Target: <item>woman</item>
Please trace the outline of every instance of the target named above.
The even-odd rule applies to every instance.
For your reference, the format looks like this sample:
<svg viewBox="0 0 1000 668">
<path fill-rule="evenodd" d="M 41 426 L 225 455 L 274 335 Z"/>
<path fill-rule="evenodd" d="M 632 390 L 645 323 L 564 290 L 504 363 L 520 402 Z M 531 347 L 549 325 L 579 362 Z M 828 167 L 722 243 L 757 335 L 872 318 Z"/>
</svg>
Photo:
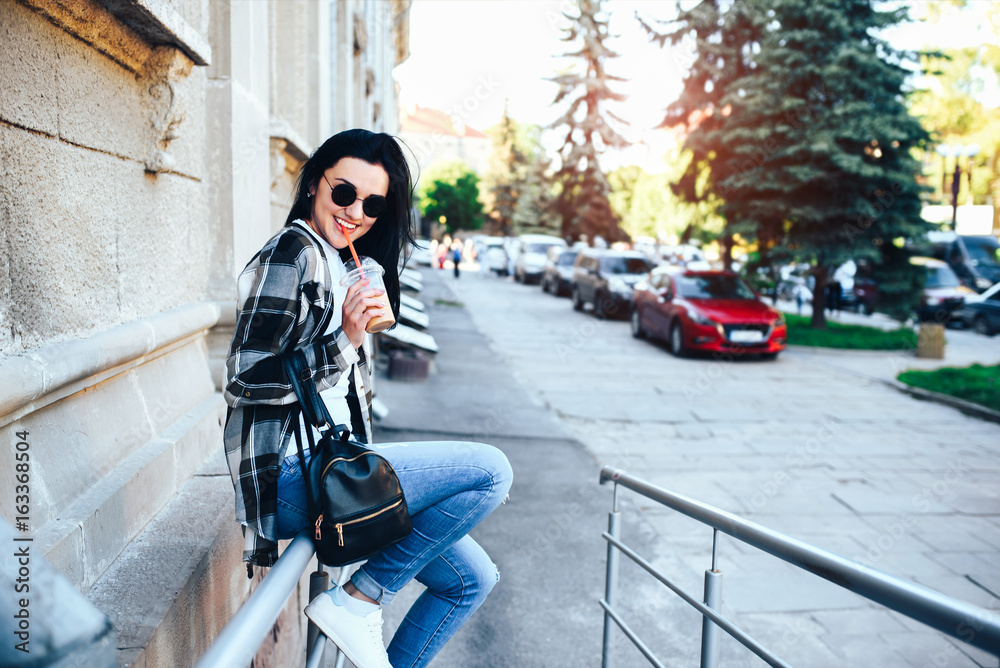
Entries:
<svg viewBox="0 0 1000 668">
<path fill-rule="evenodd" d="M 230 407 L 225 430 L 227 459 L 236 491 L 236 515 L 245 532 L 244 561 L 270 567 L 277 557 L 277 540 L 291 538 L 310 524 L 302 475 L 294 446 L 287 450 L 298 423 L 294 393 L 283 370 L 281 356 L 295 349 L 303 350 L 334 422 L 350 425 L 354 438 L 371 444 L 371 383 L 364 331 L 369 320 L 382 314 L 377 292 L 364 279 L 347 288 L 339 287 L 350 236 L 358 253 L 375 258 L 385 270 L 384 282 L 394 315 L 399 316 L 398 262 L 402 249 L 411 242 L 412 191 L 409 170 L 399 146 L 391 136 L 352 129 L 329 138 L 305 163 L 299 176 L 295 201 L 284 226 L 252 259 L 238 280 L 238 317 L 227 365 L 226 399 Z M 334 587 L 311 602 L 305 613 L 360 668 L 425 666 L 483 601 L 499 578 L 495 565 L 468 533 L 505 499 L 513 475 L 504 454 L 491 446 L 477 443 L 431 442 L 372 445 L 395 467 L 414 523 L 411 535 L 366 562 L 343 588 Z M 381 635 L 381 610 L 411 578 L 428 587 L 409 610 L 386 651 Z"/>
</svg>

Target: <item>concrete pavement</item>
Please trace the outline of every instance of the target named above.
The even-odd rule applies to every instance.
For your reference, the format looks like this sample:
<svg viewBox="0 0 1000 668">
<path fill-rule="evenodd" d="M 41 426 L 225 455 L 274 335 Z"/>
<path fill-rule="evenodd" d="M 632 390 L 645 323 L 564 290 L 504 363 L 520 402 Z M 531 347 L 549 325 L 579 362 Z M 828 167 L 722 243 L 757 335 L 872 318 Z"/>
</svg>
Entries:
<svg viewBox="0 0 1000 668">
<path fill-rule="evenodd" d="M 600 537 L 610 505 L 610 490 L 596 485 L 599 464 L 614 464 L 660 484 L 874 567 L 990 609 L 1000 608 L 999 428 L 945 407 L 918 401 L 830 364 L 816 351 L 789 349 L 775 364 L 750 360 L 674 359 L 659 345 L 631 339 L 625 322 L 601 322 L 534 288 L 466 272 L 460 280 L 426 270 L 424 299 L 432 313 L 431 330 L 443 348 L 429 383 L 409 385 L 382 380 L 378 390 L 393 412 L 378 431 L 380 440 L 469 437 L 497 444 L 507 452 L 516 470 L 512 499 L 475 533 L 500 566 L 503 580 L 485 607 L 446 649 L 436 666 L 568 666 L 599 665 L 604 548 Z M 765 556 L 728 538 L 722 541 L 721 568 L 725 575 L 724 611 L 795 665 L 996 666 L 996 660 Z M 697 595 L 711 552 L 711 530 L 625 493 L 625 539 Z M 626 614 L 669 665 L 696 665 L 700 619 L 672 595 L 633 568 L 623 568 Z M 727 666 L 760 665 L 734 641 L 725 642 L 722 655 Z M 619 667 L 647 664 L 626 642 L 617 649 Z M 403 605 L 393 605 L 386 614 L 390 621 Z"/>
<path fill-rule="evenodd" d="M 455 304 L 455 294 L 442 282 L 441 273 L 425 271 L 425 287 L 420 296 L 432 318 L 430 330 L 441 347 L 427 383 L 406 383 L 377 378 L 376 393 L 391 408 L 388 418 L 375 427 L 378 442 L 425 440 L 470 440 L 488 442 L 505 451 L 515 474 L 509 500 L 472 533 L 497 563 L 502 579 L 484 606 L 441 653 L 434 666 L 470 668 L 569 666 L 600 665 L 602 614 L 598 601 L 603 591 L 605 548 L 599 534 L 606 529 L 612 491 L 598 484 L 599 467 L 593 456 L 569 434 L 553 413 L 527 393 L 486 337 L 476 329 L 466 309 Z M 387 640 L 422 587 L 414 582 L 385 611 Z"/>
</svg>

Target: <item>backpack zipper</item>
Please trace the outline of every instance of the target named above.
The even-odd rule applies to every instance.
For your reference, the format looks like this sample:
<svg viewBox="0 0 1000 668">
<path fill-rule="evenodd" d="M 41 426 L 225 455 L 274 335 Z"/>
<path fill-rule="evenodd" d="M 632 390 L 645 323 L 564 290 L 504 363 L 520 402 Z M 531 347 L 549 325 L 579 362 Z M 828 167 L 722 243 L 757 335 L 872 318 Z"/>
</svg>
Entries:
<svg viewBox="0 0 1000 668">
<path fill-rule="evenodd" d="M 321 473 L 319 477 L 323 477 L 329 471 L 330 467 L 339 462 L 352 462 L 362 457 L 373 455 L 381 458 L 381 455 L 370 450 L 369 450 L 350 458 L 340 457 L 331 459 Z"/>
<path fill-rule="evenodd" d="M 338 535 L 338 546 L 344 547 L 343 528 L 348 525 L 354 524 L 371 519 L 396 508 L 403 503 L 402 497 L 392 504 L 375 512 L 362 517 L 335 524 Z"/>
<path fill-rule="evenodd" d="M 338 546 L 344 547 L 343 536 L 343 527 L 347 525 L 353 524 L 371 519 L 381 514 L 394 509 L 404 502 L 402 498 L 392 504 L 376 511 L 365 516 L 340 523 L 334 524 L 338 534 Z M 315 540 L 321 540 L 322 536 L 321 531 L 321 524 L 324 518 L 323 514 L 320 514 L 315 523 Z"/>
</svg>

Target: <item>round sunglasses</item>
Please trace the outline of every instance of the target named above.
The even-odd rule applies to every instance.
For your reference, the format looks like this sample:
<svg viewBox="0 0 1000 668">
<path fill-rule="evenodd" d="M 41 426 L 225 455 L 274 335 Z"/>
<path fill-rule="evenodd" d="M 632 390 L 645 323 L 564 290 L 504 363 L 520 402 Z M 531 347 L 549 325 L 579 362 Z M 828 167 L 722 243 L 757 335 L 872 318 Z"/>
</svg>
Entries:
<svg viewBox="0 0 1000 668">
<path fill-rule="evenodd" d="M 358 200 L 357 191 L 355 187 L 348 183 L 338 183 L 336 186 L 332 185 L 324 174 L 324 178 L 331 187 L 331 194 L 332 200 L 337 206 L 348 207 Z M 387 202 L 385 197 L 378 195 L 372 195 L 362 200 L 362 209 L 365 215 L 372 218 L 376 218 L 382 214 L 387 210 Z"/>
</svg>

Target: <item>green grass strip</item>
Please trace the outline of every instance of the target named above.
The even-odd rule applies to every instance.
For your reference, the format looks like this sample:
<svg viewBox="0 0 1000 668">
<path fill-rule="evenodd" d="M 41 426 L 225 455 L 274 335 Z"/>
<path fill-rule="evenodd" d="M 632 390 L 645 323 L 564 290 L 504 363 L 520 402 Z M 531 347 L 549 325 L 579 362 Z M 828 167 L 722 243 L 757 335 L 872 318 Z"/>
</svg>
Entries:
<svg viewBox="0 0 1000 668">
<path fill-rule="evenodd" d="M 960 368 L 947 367 L 931 371 L 918 371 L 914 370 L 902 372 L 897 377 L 899 381 L 912 386 L 955 397 L 984 406 L 993 410 L 1000 411 L 1000 365 L 988 366 L 976 364 L 968 367 Z"/>
<path fill-rule="evenodd" d="M 843 324 L 827 320 L 827 330 L 818 330 L 810 328 L 811 318 L 804 316 L 785 314 L 788 330 L 788 343 L 794 345 L 863 350 L 908 350 L 915 349 L 917 345 L 917 334 L 911 328 L 901 328 L 888 331 L 866 326 Z"/>
</svg>

